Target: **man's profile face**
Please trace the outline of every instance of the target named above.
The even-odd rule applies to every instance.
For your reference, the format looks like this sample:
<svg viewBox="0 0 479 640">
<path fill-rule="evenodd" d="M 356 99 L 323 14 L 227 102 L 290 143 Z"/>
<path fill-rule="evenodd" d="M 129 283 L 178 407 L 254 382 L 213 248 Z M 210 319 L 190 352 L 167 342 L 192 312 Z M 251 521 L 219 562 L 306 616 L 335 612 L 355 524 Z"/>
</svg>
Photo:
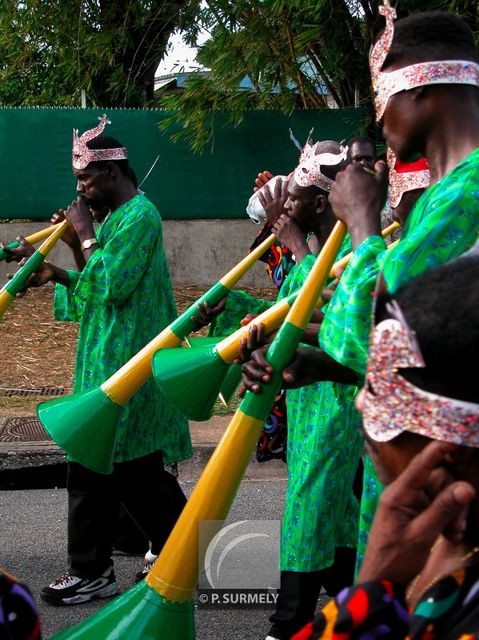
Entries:
<svg viewBox="0 0 479 640">
<path fill-rule="evenodd" d="M 366 141 L 362 142 L 355 142 L 351 145 L 350 152 L 351 160 L 352 164 L 360 164 L 373 170 L 376 158 L 375 154 L 375 150 L 372 144 Z"/>
<path fill-rule="evenodd" d="M 77 180 L 77 191 L 85 203 L 91 208 L 98 211 L 102 209 L 106 206 L 106 177 L 104 168 L 95 167 L 94 163 L 81 170 L 73 169 L 74 176 Z"/>
<path fill-rule="evenodd" d="M 423 147 L 424 135 L 430 123 L 430 113 L 425 114 L 420 107 L 414 97 L 415 90 L 398 92 L 390 97 L 382 121 L 382 132 L 388 146 L 400 161 L 407 163 L 417 160 L 424 152 Z M 422 105 L 426 101 L 421 101 Z"/>
<path fill-rule="evenodd" d="M 287 212 L 288 216 L 292 218 L 298 225 L 302 231 L 307 232 L 312 230 L 311 220 L 315 213 L 316 196 L 311 191 L 311 187 L 300 187 L 292 177 L 288 184 L 288 198 L 284 206 Z"/>
</svg>

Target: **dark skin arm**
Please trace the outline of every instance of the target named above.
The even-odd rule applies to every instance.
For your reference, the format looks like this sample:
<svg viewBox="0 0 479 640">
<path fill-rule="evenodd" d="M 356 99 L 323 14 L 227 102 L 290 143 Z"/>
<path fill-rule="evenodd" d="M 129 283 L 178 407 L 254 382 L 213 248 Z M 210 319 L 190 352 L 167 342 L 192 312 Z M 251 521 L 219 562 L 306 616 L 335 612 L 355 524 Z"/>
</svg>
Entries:
<svg viewBox="0 0 479 640">
<path fill-rule="evenodd" d="M 198 329 L 202 328 L 209 325 L 224 309 L 226 305 L 226 297 L 224 297 L 218 304 L 212 307 L 206 302 L 197 304 L 197 308 L 198 312 L 190 318 L 196 323 Z"/>
<path fill-rule="evenodd" d="M 257 349 L 262 349 L 264 352 L 276 335 L 277 331 L 271 333 L 266 336 L 264 323 L 252 323 L 247 334 L 240 342 L 240 350 L 238 358 L 235 361 L 236 364 L 245 363 L 249 361 L 253 352 Z M 317 338 L 324 315 L 320 309 L 315 309 L 312 314 L 311 321 L 304 332 L 302 341 L 313 346 L 318 346 Z M 248 314 L 241 322 L 242 327 L 250 324 L 257 316 L 254 314 Z"/>
<path fill-rule="evenodd" d="M 67 209 L 65 212 L 65 216 L 70 222 L 78 238 L 80 246 L 85 240 L 95 238 L 95 234 L 92 214 L 90 209 L 83 200 L 82 198 L 77 198 Z M 90 248 L 80 250 L 86 263 L 91 256 L 98 248 L 98 244 L 93 244 Z"/>
<path fill-rule="evenodd" d="M 344 384 L 359 385 L 358 374 L 350 369 L 338 363 L 324 352 L 317 348 L 299 347 L 292 362 L 285 368 L 282 375 L 284 388 L 296 388 L 309 385 L 319 381 L 330 381 Z M 253 352 L 249 361 L 242 365 L 242 377 L 244 388 L 243 392 L 249 390 L 255 393 L 261 393 L 261 384 L 267 384 L 271 381 L 272 367 L 266 360 L 263 350 L 259 349 Z"/>
<path fill-rule="evenodd" d="M 246 336 L 241 339 L 240 343 L 239 356 L 235 360 L 235 364 L 239 364 L 247 362 L 250 358 L 253 351 L 257 349 L 266 349 L 273 339 L 276 332 L 266 335 L 264 329 L 265 329 L 264 324 L 260 322 L 261 323 L 255 323 L 250 326 Z M 241 322 L 241 326 L 245 326 L 252 322 L 256 316 L 255 314 L 248 314 Z"/>
<path fill-rule="evenodd" d="M 52 222 L 56 223 L 62 216 L 70 221 L 73 230 L 66 230 L 66 242 L 72 247 L 78 269 L 82 270 L 90 256 L 97 250 L 98 245 L 94 244 L 89 248 L 81 250 L 81 244 L 85 239 L 95 238 L 92 213 L 89 208 L 82 199 L 78 198 L 65 210 L 61 210 L 53 216 Z M 42 286 L 50 281 L 69 286 L 69 277 L 67 271 L 48 262 L 44 261 L 34 274 L 29 277 L 26 288 Z M 8 261 L 18 261 L 20 266 L 24 264 L 25 260 L 36 251 L 33 246 L 26 242 L 24 238 L 20 238 L 20 246 L 12 250 L 7 250 L 9 256 Z"/>
<path fill-rule="evenodd" d="M 304 257 L 310 253 L 310 251 L 305 238 L 305 234 L 291 217 L 288 216 L 284 206 L 288 198 L 288 182 L 285 180 L 277 180 L 273 190 L 269 187 L 264 189 L 259 195 L 259 199 L 267 217 L 267 220 L 280 243 L 290 249 L 295 256 L 297 262 L 301 262 Z"/>
<path fill-rule="evenodd" d="M 75 231 L 71 226 L 61 235 L 61 240 L 70 247 L 76 265 L 78 270 L 82 271 L 86 263 L 81 247 L 80 241 Z M 61 208 L 52 216 L 51 221 L 52 224 L 57 224 L 61 222 L 65 219 L 65 209 Z"/>
<path fill-rule="evenodd" d="M 19 236 L 15 239 L 21 244 L 14 248 L 9 248 L 4 242 L 0 242 L 0 248 L 4 250 L 6 254 L 5 260 L 7 263 L 14 262 L 20 263 L 21 261 L 25 262 L 35 251 L 35 247 L 26 240 L 24 236 Z"/>
<path fill-rule="evenodd" d="M 69 287 L 70 279 L 67 271 L 49 262 L 44 262 L 37 270 L 27 281 L 27 288 L 32 287 L 39 287 L 51 281 Z"/>
<path fill-rule="evenodd" d="M 406 586 L 422 571 L 431 554 L 431 549 L 440 535 L 444 538 L 444 542 L 450 553 L 457 547 L 462 552 L 469 508 L 476 492 L 471 484 L 457 480 L 448 469 L 456 456 L 461 454 L 461 447 L 433 440 L 414 458 L 405 469 L 383 492 L 370 534 L 365 556 L 357 582 L 387 579 Z"/>
<path fill-rule="evenodd" d="M 304 343 L 312 346 L 317 348 L 318 342 L 318 337 L 321 327 L 321 323 L 309 322 L 301 340 Z"/>
<path fill-rule="evenodd" d="M 306 256 L 311 254 L 304 232 L 303 232 L 295 221 L 284 212 L 276 221 L 272 227 L 272 230 L 282 245 L 287 247 L 294 255 L 297 263 L 301 263 Z"/>
<path fill-rule="evenodd" d="M 375 174 L 371 175 L 359 163 L 350 165 L 342 172 L 338 173 L 331 189 L 329 201 L 337 218 L 346 224 L 351 237 L 353 250 L 368 237 L 375 235 L 381 235 L 380 213 L 386 201 L 387 195 L 387 167 L 384 162 L 380 161 L 375 164 Z"/>
<path fill-rule="evenodd" d="M 266 183 L 274 177 L 272 173 L 266 170 L 259 172 L 255 180 L 255 185 L 253 189 L 253 192 L 255 192 L 262 188 Z"/>
<path fill-rule="evenodd" d="M 67 271 L 48 262 L 44 261 L 37 269 L 35 273 L 31 274 L 26 283 L 25 290 L 31 287 L 40 287 L 50 281 L 56 282 L 68 286 L 69 282 L 69 277 Z M 19 267 L 23 266 L 28 259 L 35 251 L 35 247 L 27 242 L 24 237 L 21 236 L 18 238 L 20 245 L 14 249 L 4 249 L 8 252 L 7 262 L 15 261 L 19 263 Z"/>
<path fill-rule="evenodd" d="M 267 221 L 272 227 L 285 210 L 284 205 L 288 197 L 287 186 L 288 185 L 287 181 L 278 179 L 275 184 L 273 190 L 269 184 L 258 196 L 261 204 L 266 214 Z"/>
</svg>

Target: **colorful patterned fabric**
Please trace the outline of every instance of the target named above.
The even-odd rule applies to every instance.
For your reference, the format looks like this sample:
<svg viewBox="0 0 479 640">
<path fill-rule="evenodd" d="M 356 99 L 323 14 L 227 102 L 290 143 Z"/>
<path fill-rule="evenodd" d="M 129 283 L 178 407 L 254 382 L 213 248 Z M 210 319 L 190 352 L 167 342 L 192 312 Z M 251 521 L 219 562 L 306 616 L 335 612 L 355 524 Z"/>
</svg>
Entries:
<svg viewBox="0 0 479 640">
<path fill-rule="evenodd" d="M 273 459 L 281 459 L 286 462 L 287 440 L 287 420 L 286 391 L 281 389 L 274 402 L 270 414 L 264 424 L 263 429 L 259 437 L 256 450 L 256 458 L 258 462 L 264 462 Z M 266 263 L 267 272 L 273 284 L 280 289 L 295 263 L 294 257 L 291 251 L 280 243 L 276 242 L 263 255 L 260 260 Z M 271 226 L 267 223 L 260 232 L 251 246 L 250 252 L 271 234 Z"/>
<path fill-rule="evenodd" d="M 404 587 L 385 580 L 368 582 L 352 586 L 339 593 L 335 600 L 330 601 L 312 623 L 293 636 L 292 640 L 369 640 L 380 638 L 391 640 L 473 640 L 479 638 L 479 565 L 475 564 L 443 578 L 426 590 L 412 612 L 407 611 Z"/>
<path fill-rule="evenodd" d="M 0 568 L 0 638 L 7 640 L 41 640 L 41 627 L 36 604 L 32 594 L 26 585 L 23 584 Z"/>
<path fill-rule="evenodd" d="M 279 459 L 286 460 L 287 424 L 286 399 L 286 392 L 282 389 L 277 396 L 259 437 L 256 449 L 256 458 L 258 462 L 265 462 L 272 459 Z M 210 326 L 209 335 L 219 336 L 228 334 L 240 326 L 240 321 L 249 313 L 258 314 L 270 307 L 272 303 L 255 299 L 244 292 L 235 290 L 228 296 L 225 310 Z M 266 263 L 268 275 L 275 286 L 280 288 L 295 263 L 291 251 L 279 243 L 276 243 L 260 257 L 261 261 Z M 267 223 L 258 234 L 250 248 L 250 252 L 271 235 L 271 226 Z"/>
<path fill-rule="evenodd" d="M 341 279 L 333 299 L 329 306 L 321 328 L 319 346 L 337 361 L 365 376 L 372 306 L 372 297 L 378 274 L 381 267 L 389 291 L 394 292 L 408 281 L 426 271 L 461 255 L 475 244 L 479 228 L 479 149 L 477 149 L 441 180 L 427 190 L 418 200 L 409 216 L 398 245 L 387 252 L 384 240 L 377 236 L 370 237 L 357 247 L 352 258 Z M 376 505 L 372 497 L 361 504 L 360 535 L 362 547 L 367 539 L 368 530 L 361 528 L 373 519 Z M 365 490 L 379 481 L 370 480 L 365 468 L 364 482 Z M 373 474 L 372 465 L 367 466 Z"/>
<path fill-rule="evenodd" d="M 275 286 L 280 289 L 285 279 L 295 264 L 294 257 L 291 251 L 286 247 L 277 242 L 263 254 L 259 261 L 266 263 L 267 273 Z M 272 233 L 271 226 L 267 223 L 259 233 L 250 248 L 251 251 L 264 241 Z"/>
<path fill-rule="evenodd" d="M 333 564 L 336 547 L 355 547 L 357 543 L 359 506 L 352 489 L 355 475 L 363 446 L 363 440 L 359 428 L 360 417 L 354 405 L 357 387 L 349 386 L 328 382 L 320 383 L 287 391 L 288 433 L 287 461 L 288 465 L 288 481 L 281 533 L 281 547 L 280 570 L 285 571 L 309 572 L 321 570 Z M 301 287 L 315 262 L 314 255 L 308 255 L 291 272 L 281 290 L 280 297 L 285 297 Z M 350 243 L 348 237 L 339 251 L 338 259 L 350 251 Z"/>
<path fill-rule="evenodd" d="M 286 391 L 282 388 L 276 397 L 269 415 L 264 424 L 257 443 L 255 457 L 258 462 L 265 462 L 272 459 L 280 459 L 287 463 L 287 420 Z"/>
<path fill-rule="evenodd" d="M 139 351 L 177 316 L 169 271 L 162 245 L 162 229 L 160 215 L 152 203 L 143 195 L 138 195 L 125 203 L 107 217 L 97 231 L 98 248 L 92 255 L 82 272 L 69 271 L 70 283 L 68 287 L 56 285 L 54 309 L 56 319 L 80 321 L 75 368 L 74 392 L 84 391 L 98 387 Z M 131 460 L 159 450 L 163 451 L 166 464 L 192 457 L 192 448 L 187 420 L 168 403 L 153 381 L 149 380 L 124 407 L 119 423 L 115 462 Z"/>
</svg>

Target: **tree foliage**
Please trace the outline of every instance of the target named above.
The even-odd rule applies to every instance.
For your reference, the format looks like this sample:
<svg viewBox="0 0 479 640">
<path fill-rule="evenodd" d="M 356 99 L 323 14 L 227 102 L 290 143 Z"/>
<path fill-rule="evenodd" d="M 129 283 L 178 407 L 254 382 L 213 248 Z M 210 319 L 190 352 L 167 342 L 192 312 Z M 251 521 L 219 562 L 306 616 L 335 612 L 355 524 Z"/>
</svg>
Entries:
<svg viewBox="0 0 479 640">
<path fill-rule="evenodd" d="M 186 138 L 193 149 L 201 149 L 212 137 L 216 111 L 226 111 L 232 124 L 240 122 L 246 109 L 278 109 L 288 115 L 295 108 L 314 109 L 327 108 L 333 101 L 337 107 L 365 106 L 370 113 L 372 103 L 368 64 L 368 53 L 378 31 L 385 23 L 378 13 L 379 0 L 208 0 L 195 10 L 195 19 L 189 18 L 186 34 L 190 44 L 196 44 L 201 28 L 210 31 L 211 36 L 199 49 L 197 60 L 210 70 L 208 75 L 197 72 L 191 76 L 182 94 L 164 95 L 161 106 L 176 113 L 162 123 L 165 129 L 180 122 L 183 128 L 173 134 L 173 138 Z M 477 33 L 479 29 L 477 0 L 400 0 L 399 17 L 418 10 L 446 9 L 461 14 Z M 238 85 L 246 75 L 251 81 L 251 89 L 241 89 Z"/>
<path fill-rule="evenodd" d="M 372 108 L 367 53 L 383 20 L 378 15 L 378 0 L 1 0 L 0 23 L 0 106 L 38 105 L 59 106 L 80 106 L 81 89 L 85 90 L 89 105 L 112 107 L 162 106 L 175 113 L 164 121 L 165 128 L 175 125 L 174 138 L 186 137 L 193 149 L 200 149 L 211 139 L 217 111 L 227 112 L 229 123 L 239 124 L 246 109 L 278 109 L 287 115 L 295 109 L 320 109 L 335 104 L 340 107 L 361 106 Z M 193 73 L 183 93 L 164 95 L 158 100 L 154 95 L 154 74 L 166 50 L 169 37 L 177 28 L 182 28 L 186 42 L 196 46 L 201 34 L 207 31 L 211 36 L 199 47 L 198 60 L 210 73 Z M 400 0 L 401 15 L 424 9 L 449 9 L 463 16 L 475 32 L 479 32 L 478 0 Z M 245 76 L 250 82 L 249 88 L 239 88 Z"/>
<path fill-rule="evenodd" d="M 137 107 L 144 105 L 153 98 L 155 72 L 165 52 L 170 34 L 180 23 L 181 12 L 186 0 L 164 0 L 160 2 L 153 0 L 1 0 L 0 23 L 0 104 L 11 106 L 29 105 L 80 106 L 81 89 L 85 89 L 89 105 Z"/>
</svg>

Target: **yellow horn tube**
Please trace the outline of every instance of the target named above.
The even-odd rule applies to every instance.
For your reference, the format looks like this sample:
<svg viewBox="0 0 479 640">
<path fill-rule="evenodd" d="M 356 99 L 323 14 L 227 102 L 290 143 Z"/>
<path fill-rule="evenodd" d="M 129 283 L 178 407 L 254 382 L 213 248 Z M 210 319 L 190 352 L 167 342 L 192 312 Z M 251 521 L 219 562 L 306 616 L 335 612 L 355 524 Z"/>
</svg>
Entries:
<svg viewBox="0 0 479 640">
<path fill-rule="evenodd" d="M 20 268 L 9 282 L 4 286 L 0 292 L 0 318 L 2 317 L 19 292 L 23 290 L 30 275 L 36 271 L 61 236 L 70 225 L 69 220 L 66 220 L 55 226 L 54 230 L 43 243 L 28 259 L 24 265 Z"/>
</svg>

